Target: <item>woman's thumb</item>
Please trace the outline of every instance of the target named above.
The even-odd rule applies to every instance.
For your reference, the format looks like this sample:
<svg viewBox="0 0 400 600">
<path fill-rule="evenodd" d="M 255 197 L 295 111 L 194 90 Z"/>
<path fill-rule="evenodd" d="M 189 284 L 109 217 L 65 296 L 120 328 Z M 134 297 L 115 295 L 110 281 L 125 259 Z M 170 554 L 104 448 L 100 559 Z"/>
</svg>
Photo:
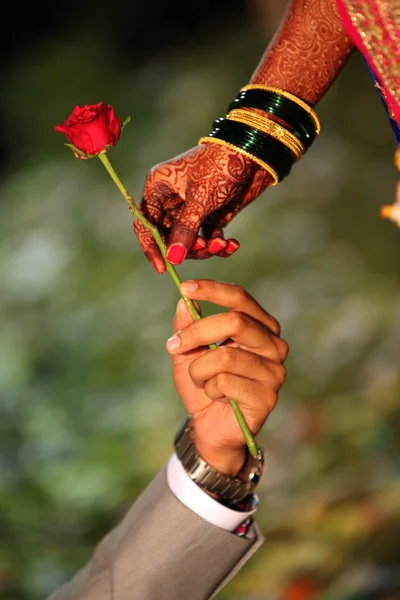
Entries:
<svg viewBox="0 0 400 600">
<path fill-rule="evenodd" d="M 183 211 L 173 226 L 170 235 L 167 248 L 166 259 L 173 264 L 181 264 L 192 247 L 197 237 L 200 227 L 205 216 L 203 206 L 206 200 L 199 197 L 199 194 L 197 194 L 191 185 L 186 194 L 186 199 Z"/>
</svg>

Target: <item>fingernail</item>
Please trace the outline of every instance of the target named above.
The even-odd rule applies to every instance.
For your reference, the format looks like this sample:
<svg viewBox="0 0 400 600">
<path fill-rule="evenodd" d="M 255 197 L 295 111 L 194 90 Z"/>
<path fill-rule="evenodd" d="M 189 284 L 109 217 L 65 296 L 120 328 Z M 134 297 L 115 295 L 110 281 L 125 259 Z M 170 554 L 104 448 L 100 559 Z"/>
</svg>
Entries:
<svg viewBox="0 0 400 600">
<path fill-rule="evenodd" d="M 163 274 L 165 271 L 165 265 L 163 261 L 162 260 L 158 260 L 155 258 L 153 258 L 153 253 L 146 250 L 145 255 L 146 257 L 155 269 L 159 274 Z"/>
<path fill-rule="evenodd" d="M 226 247 L 226 243 L 219 240 L 215 240 L 210 244 L 209 249 L 210 253 L 215 254 L 216 254 L 222 250 Z"/>
<path fill-rule="evenodd" d="M 186 249 L 184 248 L 182 244 L 178 243 L 174 244 L 172 244 L 172 245 L 168 250 L 166 257 L 169 262 L 173 264 L 180 264 L 184 259 L 187 253 Z"/>
<path fill-rule="evenodd" d="M 183 282 L 180 287 L 181 292 L 185 295 L 185 294 L 189 294 L 193 292 L 198 288 L 198 284 L 196 282 L 192 281 L 188 280 L 190 281 Z"/>
<path fill-rule="evenodd" d="M 181 340 L 179 336 L 180 335 L 175 334 L 174 336 L 170 337 L 167 341 L 167 346 L 168 350 L 172 350 L 173 351 L 179 348 L 181 344 Z"/>
<path fill-rule="evenodd" d="M 182 314 L 184 306 L 184 300 L 182 299 L 180 299 L 177 304 L 176 311 L 176 317 L 179 321 L 182 318 Z"/>
<path fill-rule="evenodd" d="M 201 239 L 197 239 L 193 245 L 192 249 L 196 251 L 199 250 L 203 249 L 205 248 L 207 244 L 206 244 L 205 240 Z"/>
<path fill-rule="evenodd" d="M 156 269 L 159 274 L 163 274 L 165 271 L 164 267 L 159 264 L 158 264 L 154 261 L 155 262 L 151 261 L 153 262 L 151 263 L 155 269 Z"/>
<path fill-rule="evenodd" d="M 229 241 L 227 247 L 226 246 L 225 251 L 227 254 L 231 254 L 237 250 L 240 246 L 241 245 L 237 242 Z"/>
</svg>

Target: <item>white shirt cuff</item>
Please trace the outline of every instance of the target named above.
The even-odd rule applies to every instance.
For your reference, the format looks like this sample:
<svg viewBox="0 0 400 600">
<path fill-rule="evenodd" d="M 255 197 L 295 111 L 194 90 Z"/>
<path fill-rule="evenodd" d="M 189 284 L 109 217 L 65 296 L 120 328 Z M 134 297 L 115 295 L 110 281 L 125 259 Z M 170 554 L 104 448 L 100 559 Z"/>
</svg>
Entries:
<svg viewBox="0 0 400 600">
<path fill-rule="evenodd" d="M 174 452 L 167 465 L 167 479 L 169 487 L 176 497 L 187 507 L 205 520 L 222 529 L 233 532 L 250 516 L 255 512 L 256 508 L 248 512 L 242 511 L 236 511 L 224 506 L 210 496 L 199 487 L 189 476 Z"/>
</svg>

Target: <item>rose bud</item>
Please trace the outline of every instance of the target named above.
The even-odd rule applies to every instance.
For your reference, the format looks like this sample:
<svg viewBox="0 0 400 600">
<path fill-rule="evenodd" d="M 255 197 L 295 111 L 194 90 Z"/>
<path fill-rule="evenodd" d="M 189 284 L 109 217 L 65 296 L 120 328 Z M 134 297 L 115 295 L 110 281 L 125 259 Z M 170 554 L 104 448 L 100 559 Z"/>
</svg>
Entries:
<svg viewBox="0 0 400 600">
<path fill-rule="evenodd" d="M 95 156 L 110 149 L 118 143 L 121 132 L 121 119 L 115 116 L 113 107 L 102 103 L 82 106 L 77 105 L 67 120 L 62 124 L 57 124 L 54 129 L 58 132 L 64 133 L 67 138 L 72 144 L 66 144 L 71 147 L 76 157 L 80 159 L 84 159 Z"/>
</svg>

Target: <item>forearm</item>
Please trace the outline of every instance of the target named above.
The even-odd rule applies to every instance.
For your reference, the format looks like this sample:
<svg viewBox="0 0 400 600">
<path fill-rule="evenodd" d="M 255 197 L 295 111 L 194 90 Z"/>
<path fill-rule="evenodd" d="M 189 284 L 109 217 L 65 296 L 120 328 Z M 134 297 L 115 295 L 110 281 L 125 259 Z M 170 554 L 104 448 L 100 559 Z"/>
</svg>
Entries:
<svg viewBox="0 0 400 600">
<path fill-rule="evenodd" d="M 263 537 L 254 523 L 246 537 L 240 537 L 202 518 L 177 499 L 168 486 L 166 472 L 163 468 L 136 501 L 119 525 L 101 541 L 87 565 L 68 583 L 54 592 L 48 600 L 162 600 L 203 600 L 211 598 L 236 572 L 252 555 L 262 543 Z"/>
<path fill-rule="evenodd" d="M 251 79 L 251 83 L 258 83 L 283 89 L 296 95 L 313 106 L 317 103 L 330 86 L 350 56 L 354 48 L 352 43 L 344 31 L 335 0 L 290 0 L 286 15 L 272 42 L 267 49 Z"/>
</svg>

